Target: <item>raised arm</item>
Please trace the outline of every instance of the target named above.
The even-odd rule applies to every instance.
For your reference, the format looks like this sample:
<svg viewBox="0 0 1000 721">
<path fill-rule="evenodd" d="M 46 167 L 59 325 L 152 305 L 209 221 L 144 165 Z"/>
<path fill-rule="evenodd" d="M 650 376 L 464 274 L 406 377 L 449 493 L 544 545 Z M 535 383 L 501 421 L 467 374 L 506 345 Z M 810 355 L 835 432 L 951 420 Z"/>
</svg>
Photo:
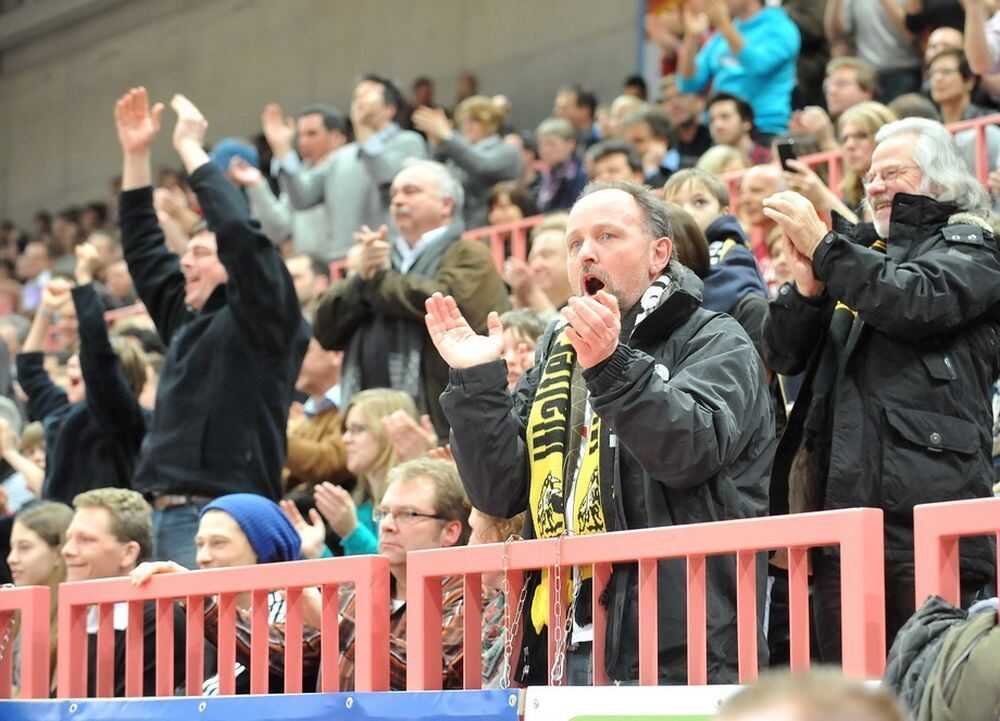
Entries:
<svg viewBox="0 0 1000 721">
<path fill-rule="evenodd" d="M 216 235 L 219 258 L 228 272 L 227 305 L 250 339 L 254 340 L 270 354 L 281 355 L 287 353 L 293 340 L 304 336 L 304 324 L 291 278 L 277 251 L 250 215 L 248 206 L 237 188 L 211 163 L 203 148 L 205 133 L 208 123 L 195 105 L 182 95 L 174 95 L 172 106 L 178 115 L 172 141 L 189 174 L 190 183 L 205 214 L 209 227 Z"/>
<path fill-rule="evenodd" d="M 682 44 L 678 54 L 677 73 L 682 92 L 700 92 L 709 80 L 709 73 L 706 68 L 697 66 L 697 58 L 700 40 L 708 28 L 708 20 L 701 12 L 701 6 L 689 0 L 685 4 L 683 12 L 684 24 L 684 34 Z"/>
<path fill-rule="evenodd" d="M 55 278 L 43 289 L 41 303 L 24 344 L 16 359 L 17 375 L 18 381 L 28 398 L 26 411 L 30 421 L 42 420 L 53 414 L 65 411 L 70 405 L 66 392 L 53 382 L 44 368 L 44 342 L 54 314 L 61 308 L 70 302 L 70 284 L 65 279 Z"/>
<path fill-rule="evenodd" d="M 300 210 L 307 209 L 323 202 L 325 198 L 325 173 L 315 173 L 304 167 L 294 150 L 293 146 L 295 131 L 294 120 L 284 117 L 281 106 L 275 103 L 270 103 L 264 108 L 261 118 L 262 128 L 273 154 L 282 186 L 287 192 L 293 207 Z"/>
<path fill-rule="evenodd" d="M 104 310 L 100 298 L 92 284 L 93 268 L 97 261 L 96 249 L 85 243 L 77 247 L 76 277 L 78 284 L 72 291 L 72 297 L 77 311 L 80 342 L 80 365 L 87 393 L 86 402 L 91 411 L 106 427 L 124 432 L 140 430 L 144 428 L 144 415 L 137 398 L 137 392 L 131 388 L 123 372 L 120 359 L 110 343 L 104 316 Z"/>
<path fill-rule="evenodd" d="M 163 105 L 159 102 L 150 110 L 147 89 L 139 87 L 132 89 L 117 101 L 115 112 L 116 129 L 123 152 L 123 187 L 119 206 L 122 240 L 125 257 L 137 291 L 153 319 L 162 338 L 167 344 L 186 315 L 184 300 L 184 283 L 177 256 L 164 247 L 164 234 L 157 221 L 151 184 L 150 147 L 159 132 Z"/>
<path fill-rule="evenodd" d="M 965 0 L 965 18 L 964 37 L 965 51 L 971 71 L 977 75 L 984 75 L 990 73 L 990 68 L 997 65 L 1000 58 L 993 57 L 989 44 L 986 27 L 989 17 L 986 0 Z"/>
</svg>

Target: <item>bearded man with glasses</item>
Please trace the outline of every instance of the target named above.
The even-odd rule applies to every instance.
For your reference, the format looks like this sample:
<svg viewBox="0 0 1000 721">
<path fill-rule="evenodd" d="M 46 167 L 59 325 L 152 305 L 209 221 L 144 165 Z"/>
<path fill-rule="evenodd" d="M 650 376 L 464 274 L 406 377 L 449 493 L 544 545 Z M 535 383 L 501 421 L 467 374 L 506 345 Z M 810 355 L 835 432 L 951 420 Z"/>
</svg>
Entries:
<svg viewBox="0 0 1000 721">
<path fill-rule="evenodd" d="M 771 486 L 772 514 L 865 506 L 883 508 L 885 525 L 886 629 L 889 641 L 914 610 L 913 511 L 915 504 L 989 496 L 993 479 L 990 390 L 1000 370 L 1000 250 L 990 228 L 988 195 L 967 169 L 949 132 L 938 122 L 912 118 L 888 124 L 879 131 L 864 189 L 869 223 L 851 225 L 836 215 L 830 233 L 806 198 L 789 191 L 765 199 L 765 213 L 785 231 L 795 280 L 784 285 L 770 306 L 763 330 L 763 351 L 769 367 L 783 374 L 807 373 L 777 452 Z M 840 656 L 839 557 L 828 551 L 813 558 L 815 628 L 823 663 L 837 663 Z M 994 572 L 992 550 L 985 538 L 960 542 L 963 606 Z"/>
</svg>

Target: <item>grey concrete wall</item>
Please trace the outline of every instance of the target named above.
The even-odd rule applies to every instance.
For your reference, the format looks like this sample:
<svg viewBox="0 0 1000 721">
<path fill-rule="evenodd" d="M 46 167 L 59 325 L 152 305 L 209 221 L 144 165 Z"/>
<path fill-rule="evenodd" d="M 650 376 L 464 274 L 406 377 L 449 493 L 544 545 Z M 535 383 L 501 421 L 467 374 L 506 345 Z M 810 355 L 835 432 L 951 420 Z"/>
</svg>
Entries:
<svg viewBox="0 0 1000 721">
<path fill-rule="evenodd" d="M 185 92 L 201 107 L 210 121 L 209 140 L 256 132 L 264 103 L 281 102 L 289 112 L 310 101 L 326 101 L 347 108 L 354 77 L 369 68 L 388 73 L 407 86 L 416 75 L 427 74 L 436 80 L 438 101 L 451 104 L 457 73 L 468 69 L 479 77 L 481 92 L 507 94 L 514 100 L 513 123 L 530 128 L 548 114 L 557 86 L 579 80 L 608 102 L 636 64 L 636 1 L 628 0 L 131 0 L 65 29 L 3 52 L 0 68 L 0 215 L 27 224 L 33 211 L 44 206 L 50 210 L 106 196 L 109 179 L 119 171 L 120 157 L 111 120 L 114 101 L 126 88 L 144 83 L 154 98 L 166 101 L 175 90 Z M 166 130 L 156 149 L 154 163 L 176 165 Z"/>
</svg>

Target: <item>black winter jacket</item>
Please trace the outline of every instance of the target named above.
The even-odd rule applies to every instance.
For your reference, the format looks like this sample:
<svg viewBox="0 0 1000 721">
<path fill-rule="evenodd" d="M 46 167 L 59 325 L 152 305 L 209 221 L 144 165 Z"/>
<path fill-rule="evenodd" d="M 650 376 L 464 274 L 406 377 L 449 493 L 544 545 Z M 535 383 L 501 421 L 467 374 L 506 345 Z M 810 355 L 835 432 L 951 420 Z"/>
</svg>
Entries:
<svg viewBox="0 0 1000 721">
<path fill-rule="evenodd" d="M 761 516 L 767 509 L 767 482 L 774 451 L 774 419 L 761 362 L 745 332 L 732 318 L 700 309 L 702 281 L 686 269 L 660 304 L 605 362 L 583 372 L 594 411 L 602 418 L 601 453 L 602 504 L 607 530 L 612 531 Z M 511 398 L 506 391 L 506 371 L 503 360 L 451 372 L 450 384 L 440 400 L 452 426 L 452 447 L 473 506 L 495 516 L 511 517 L 527 508 L 530 472 L 524 436 L 531 404 L 550 343 L 541 342 L 536 365 L 523 376 Z M 714 557 L 707 561 L 708 672 L 711 683 L 737 683 L 735 564 L 732 558 Z M 615 566 L 607 593 L 606 669 L 611 679 L 638 679 L 638 583 L 634 564 Z M 660 675 L 667 682 L 686 683 L 686 584 L 684 560 L 660 561 L 658 574 Z M 762 606 L 764 564 L 758 564 L 758 589 Z M 531 668 L 545 669 L 543 656 L 528 660 Z M 525 537 L 534 536 L 529 516 Z M 762 638 L 757 647 L 767 654 Z"/>
<path fill-rule="evenodd" d="M 1000 360 L 1000 326 L 997 322 L 997 305 L 1000 300 L 1000 249 L 990 233 L 967 216 L 953 218 L 957 208 L 926 197 L 899 193 L 893 202 L 887 253 L 868 248 L 877 237 L 871 224 L 852 226 L 839 218 L 812 258 L 813 274 L 826 285 L 823 295 L 806 299 L 787 283 L 769 307 L 763 338 L 766 362 L 780 373 L 808 372 L 776 455 L 771 491 L 772 513 L 788 510 L 789 468 L 802 440 L 818 462 L 822 509 L 864 506 L 882 508 L 885 514 L 885 552 L 891 562 L 912 562 L 914 504 L 988 496 L 992 479 L 990 386 L 997 377 Z M 992 553 L 987 543 L 975 539 L 962 545 L 963 567 L 992 578 Z"/>
<path fill-rule="evenodd" d="M 39 352 L 19 353 L 16 360 L 19 381 L 28 397 L 27 412 L 30 420 L 42 422 L 46 441 L 46 471 L 41 498 L 69 504 L 78 493 L 100 487 L 129 488 L 143 438 L 150 421 L 151 412 L 141 407 L 120 366 L 120 362 L 109 341 L 102 302 L 91 284 L 74 287 L 71 292 L 78 319 L 81 372 L 86 389 L 86 399 L 71 405 L 64 390 L 52 382 L 43 366 L 44 354 Z"/>
<path fill-rule="evenodd" d="M 185 281 L 176 255 L 167 250 L 154 212 L 151 187 L 121 193 L 120 220 L 126 260 L 140 296 L 169 350 L 159 383 L 153 424 L 144 443 L 133 487 L 145 494 L 171 493 L 216 496 L 238 492 L 252 492 L 277 500 L 281 493 L 281 470 L 286 452 L 286 421 L 295 381 L 308 343 L 309 329 L 301 313 L 292 280 L 277 251 L 250 216 L 245 199 L 214 165 L 207 162 L 190 175 L 190 182 L 217 241 L 219 258 L 228 271 L 229 281 L 216 288 L 199 313 L 184 303 Z"/>
</svg>

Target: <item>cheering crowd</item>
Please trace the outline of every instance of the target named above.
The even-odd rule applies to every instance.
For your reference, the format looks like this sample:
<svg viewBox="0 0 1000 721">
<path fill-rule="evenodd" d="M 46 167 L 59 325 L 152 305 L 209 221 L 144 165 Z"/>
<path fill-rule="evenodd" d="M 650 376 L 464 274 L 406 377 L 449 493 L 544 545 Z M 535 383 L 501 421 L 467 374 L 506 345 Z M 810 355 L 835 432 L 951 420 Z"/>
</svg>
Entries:
<svg viewBox="0 0 1000 721">
<path fill-rule="evenodd" d="M 10 538 L 9 577 L 17 586 L 129 576 L 138 585 L 158 574 L 378 552 L 391 560 L 390 687 L 406 688 L 406 553 L 425 549 L 864 506 L 885 512 L 887 643 L 915 613 L 912 508 L 919 503 L 989 496 L 994 482 L 995 386 L 1000 369 L 1000 252 L 992 209 L 1000 192 L 1000 169 L 977 181 L 974 131 L 951 132 L 943 125 L 1000 112 L 1000 18 L 988 0 L 763 3 L 759 0 L 687 0 L 646 16 L 646 35 L 664 51 L 659 88 L 633 76 L 606 106 L 581 84 L 557 89 L 551 116 L 529 131 L 506 124 L 513 98 L 479 93 L 474 76 L 465 76 L 454 108 L 438 105 L 430 77 L 416 78 L 408 100 L 390 78 L 373 72 L 358 79 L 346 113 L 323 98 L 288 117 L 277 103 L 264 105 L 256 137 L 222 137 L 187 96 L 173 95 L 171 133 L 164 103 L 139 86 L 121 95 L 113 114 L 124 161 L 111 199 L 38 215 L 30 232 L 5 221 L 0 246 L 0 368 L 1 538 Z M 483 683 L 546 684 L 550 596 L 568 596 L 566 680 L 591 684 L 594 635 L 589 573 L 575 569 L 567 580 L 531 573 L 520 601 L 500 592 L 501 578 L 484 578 Z M 736 567 L 728 557 L 706 563 L 709 681 L 736 683 Z M 616 565 L 606 593 L 605 667 L 612 680 L 638 679 L 637 567 Z M 787 558 L 760 554 L 756 564 L 761 665 L 788 664 Z M 662 560 L 658 567 L 660 682 L 686 682 L 685 566 Z M 831 550 L 810 559 L 815 659 L 836 665 L 840 658 L 840 558 Z M 463 583 L 458 576 L 443 583 L 442 685 L 462 688 Z M 960 546 L 963 606 L 994 594 L 995 547 L 977 538 Z M 462 233 L 539 215 L 525 260 L 510 254 L 499 268 L 488 246 Z M 303 688 L 315 691 L 320 671 L 320 598 L 304 593 Z M 268 595 L 271 689 L 283 689 L 286 599 Z M 340 688 L 353 686 L 355 596 L 347 589 L 340 596 Z M 238 598 L 236 691 L 249 692 L 249 594 Z M 510 659 L 504 619 L 506 604 L 523 605 L 523 651 Z M 840 184 L 798 158 L 822 150 L 843 153 Z M 144 690 L 155 687 L 154 606 L 147 605 Z M 151 148 L 169 134 L 182 169 L 151 167 Z M 184 681 L 185 617 L 177 607 L 175 684 Z M 124 695 L 124 616 L 116 626 L 116 695 Z M 211 598 L 205 608 L 206 655 L 213 657 L 219 610 Z M 989 125 L 984 146 L 992 169 L 1000 158 L 1000 128 Z M 203 692 L 219 693 L 219 675 L 209 661 Z M 90 693 L 95 691 L 96 634 L 91 644 Z M 743 170 L 735 194 L 721 176 Z"/>
</svg>

